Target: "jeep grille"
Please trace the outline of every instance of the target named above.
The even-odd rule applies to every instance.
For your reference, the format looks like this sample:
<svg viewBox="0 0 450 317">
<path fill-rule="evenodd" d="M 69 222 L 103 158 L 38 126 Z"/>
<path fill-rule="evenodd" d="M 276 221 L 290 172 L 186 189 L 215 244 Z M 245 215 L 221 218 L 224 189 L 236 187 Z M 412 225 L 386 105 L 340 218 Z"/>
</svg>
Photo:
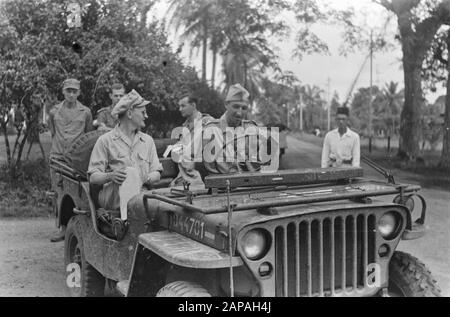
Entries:
<svg viewBox="0 0 450 317">
<path fill-rule="evenodd" d="M 367 273 L 368 263 L 374 263 L 375 259 L 376 229 L 376 216 L 367 212 L 361 213 L 344 213 L 338 216 L 331 216 L 326 214 L 312 215 L 308 219 L 302 218 L 276 226 L 274 231 L 275 255 L 275 296 L 339 296 L 343 289 L 348 293 L 367 288 Z"/>
</svg>

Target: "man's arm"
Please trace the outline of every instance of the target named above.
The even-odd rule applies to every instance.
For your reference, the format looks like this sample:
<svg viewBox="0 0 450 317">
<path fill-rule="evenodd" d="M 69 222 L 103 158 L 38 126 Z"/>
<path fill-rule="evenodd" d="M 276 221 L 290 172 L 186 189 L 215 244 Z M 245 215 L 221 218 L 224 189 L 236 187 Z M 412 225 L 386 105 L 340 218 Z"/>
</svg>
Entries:
<svg viewBox="0 0 450 317">
<path fill-rule="evenodd" d="M 329 142 L 329 135 L 328 133 L 325 137 L 322 151 L 321 166 L 322 168 L 326 168 L 330 166 L 328 164 L 329 158 L 330 149 Z"/>
<path fill-rule="evenodd" d="M 149 146 L 149 152 L 150 168 L 148 176 L 146 182 L 147 183 L 151 184 L 160 180 L 163 169 L 162 165 L 158 159 L 156 147 L 154 142 L 153 139 L 150 139 Z"/>
<path fill-rule="evenodd" d="M 107 150 L 102 138 L 99 138 L 96 143 L 92 152 L 89 164 L 88 173 L 90 176 L 90 184 L 103 185 L 112 181 L 117 184 L 122 184 L 126 177 L 126 172 L 123 170 L 114 171 L 110 172 L 106 172 L 108 161 Z"/>
<path fill-rule="evenodd" d="M 352 150 L 352 166 L 355 167 L 360 167 L 360 139 L 359 135 L 356 135 L 356 137 Z"/>
</svg>

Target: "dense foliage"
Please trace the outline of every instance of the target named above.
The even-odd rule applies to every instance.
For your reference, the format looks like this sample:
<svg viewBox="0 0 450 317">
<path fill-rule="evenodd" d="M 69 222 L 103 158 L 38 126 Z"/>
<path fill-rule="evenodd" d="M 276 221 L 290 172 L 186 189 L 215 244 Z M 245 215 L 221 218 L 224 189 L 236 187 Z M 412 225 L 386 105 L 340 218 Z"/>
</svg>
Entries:
<svg viewBox="0 0 450 317">
<path fill-rule="evenodd" d="M 62 99 L 61 84 L 66 77 L 74 77 L 81 80 L 81 92 L 80 101 L 91 109 L 95 117 L 97 110 L 109 105 L 108 88 L 113 82 L 122 82 L 128 91 L 134 88 L 145 98 L 151 101 L 148 111 L 152 114 L 147 123 L 152 123 L 155 131 L 160 131 L 180 123 L 182 119 L 177 112 L 177 101 L 181 92 L 191 88 L 206 96 L 209 100 L 203 100 L 200 107 L 214 114 L 222 112 L 222 101 L 220 96 L 201 83 L 194 70 L 183 65 L 180 59 L 168 43 L 164 29 L 156 22 L 147 22 L 147 14 L 153 5 L 153 1 L 128 0 L 85 0 L 77 1 L 80 5 L 80 23 L 79 27 L 70 24 L 67 8 L 70 1 L 56 0 L 6 0 L 1 3 L 0 52 L 0 113 L 4 118 L 11 108 L 21 104 L 28 127 L 35 126 L 40 117 L 40 113 L 45 103 L 48 111 L 57 101 Z M 9 150 L 9 144 L 6 138 L 9 165 L 14 166 L 20 162 L 26 139 L 30 136 L 31 131 L 26 131 L 19 143 L 19 150 L 15 153 Z M 2 121 L 2 131 L 6 132 L 6 122 Z"/>
</svg>

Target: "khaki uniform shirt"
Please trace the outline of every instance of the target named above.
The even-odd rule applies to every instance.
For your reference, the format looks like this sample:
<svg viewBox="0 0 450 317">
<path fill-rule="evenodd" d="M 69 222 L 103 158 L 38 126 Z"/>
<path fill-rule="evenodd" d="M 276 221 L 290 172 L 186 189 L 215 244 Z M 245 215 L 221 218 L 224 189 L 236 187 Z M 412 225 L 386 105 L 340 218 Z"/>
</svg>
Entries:
<svg viewBox="0 0 450 317">
<path fill-rule="evenodd" d="M 237 157 L 232 160 L 233 155 L 237 155 L 238 151 L 233 141 L 231 147 L 232 149 L 234 144 L 234 151 L 230 151 L 230 147 L 223 148 L 225 144 L 230 142 L 230 140 L 226 140 L 226 130 L 228 126 L 226 119 L 226 112 L 220 119 L 211 121 L 204 126 L 203 135 L 204 133 L 203 142 L 203 164 L 208 172 L 214 174 L 221 174 L 238 173 L 244 171 L 256 171 L 260 169 L 259 163 L 253 163 L 254 159 L 250 160 L 247 152 L 246 155 L 245 162 L 238 162 Z M 205 158 L 209 151 L 205 148 L 217 138 L 220 149 L 219 153 L 214 153 L 215 158 L 212 162 L 208 162 L 208 159 Z M 248 120 L 242 120 L 242 127 L 245 129 L 251 126 L 257 127 L 257 125 L 254 121 Z M 214 132 L 211 138 L 205 138 L 205 130 L 212 127 L 216 127 L 212 131 L 221 132 L 221 135 Z"/>
<path fill-rule="evenodd" d="M 147 182 L 150 173 L 157 171 L 162 172 L 163 168 L 158 158 L 155 144 L 152 137 L 142 132 L 137 132 L 133 140 L 129 140 L 122 132 L 117 125 L 114 129 L 101 136 L 97 141 L 93 149 L 91 156 L 88 170 L 88 174 L 91 175 L 96 172 L 100 172 L 104 173 L 109 172 L 127 167 L 133 167 L 138 170 L 143 184 Z"/>
<path fill-rule="evenodd" d="M 194 145 L 195 141 L 194 138 L 201 137 L 201 131 L 194 131 L 195 127 L 197 126 L 201 128 L 209 122 L 215 119 L 208 114 L 204 114 L 197 112 L 196 116 L 191 120 L 186 120 L 182 125 L 182 127 L 187 128 L 190 133 L 190 138 L 184 138 L 181 136 L 178 143 L 183 145 L 189 153 L 186 153 L 186 159 L 181 161 L 178 165 L 179 169 L 179 172 L 176 178 L 171 182 L 170 187 L 183 185 L 184 180 L 194 186 L 199 186 L 204 185 L 200 174 L 195 168 L 195 164 L 192 159 L 196 156 L 194 152 L 195 148 Z M 201 152 L 196 155 L 201 157 Z M 197 149 L 201 151 L 201 146 Z"/>
<path fill-rule="evenodd" d="M 97 113 L 97 120 L 98 124 L 102 123 L 106 125 L 106 127 L 110 128 L 114 128 L 117 125 L 118 121 L 111 113 L 111 107 L 103 107 L 105 108 L 101 108 Z"/>
<path fill-rule="evenodd" d="M 360 139 L 357 133 L 347 128 L 347 132 L 341 136 L 340 135 L 338 129 L 333 130 L 326 134 L 323 146 L 321 168 L 333 167 L 346 167 L 344 166 L 360 167 Z"/>
<path fill-rule="evenodd" d="M 50 153 L 50 157 L 61 157 L 64 155 L 66 148 L 72 144 L 77 138 L 93 129 L 92 124 L 92 115 L 90 109 L 86 107 L 77 101 L 76 106 L 72 109 L 67 108 L 63 102 L 57 105 L 50 111 L 49 118 L 49 126 L 52 136 L 52 145 Z"/>
</svg>

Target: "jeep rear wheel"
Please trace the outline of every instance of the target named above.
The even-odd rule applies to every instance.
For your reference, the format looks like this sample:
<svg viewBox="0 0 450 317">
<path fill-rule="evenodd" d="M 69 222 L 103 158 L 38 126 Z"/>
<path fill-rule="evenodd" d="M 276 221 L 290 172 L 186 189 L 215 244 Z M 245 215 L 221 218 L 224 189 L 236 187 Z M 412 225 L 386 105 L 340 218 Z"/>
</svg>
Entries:
<svg viewBox="0 0 450 317">
<path fill-rule="evenodd" d="M 72 297 L 97 297 L 104 296 L 105 282 L 105 278 L 91 265 L 86 261 L 84 253 L 83 240 L 78 228 L 76 218 L 77 217 L 71 219 L 66 230 L 65 243 L 65 264 L 68 276 L 67 277 L 66 282 L 69 292 Z"/>
<path fill-rule="evenodd" d="M 177 281 L 168 284 L 159 290 L 156 297 L 211 297 L 207 290 L 200 285 L 196 283 L 185 281 Z"/>
<path fill-rule="evenodd" d="M 397 297 L 439 297 L 441 296 L 439 288 L 436 281 L 427 267 L 421 262 L 418 259 L 407 253 L 396 251 L 391 260 L 389 268 L 389 286 L 388 291 L 390 296 Z"/>
</svg>

